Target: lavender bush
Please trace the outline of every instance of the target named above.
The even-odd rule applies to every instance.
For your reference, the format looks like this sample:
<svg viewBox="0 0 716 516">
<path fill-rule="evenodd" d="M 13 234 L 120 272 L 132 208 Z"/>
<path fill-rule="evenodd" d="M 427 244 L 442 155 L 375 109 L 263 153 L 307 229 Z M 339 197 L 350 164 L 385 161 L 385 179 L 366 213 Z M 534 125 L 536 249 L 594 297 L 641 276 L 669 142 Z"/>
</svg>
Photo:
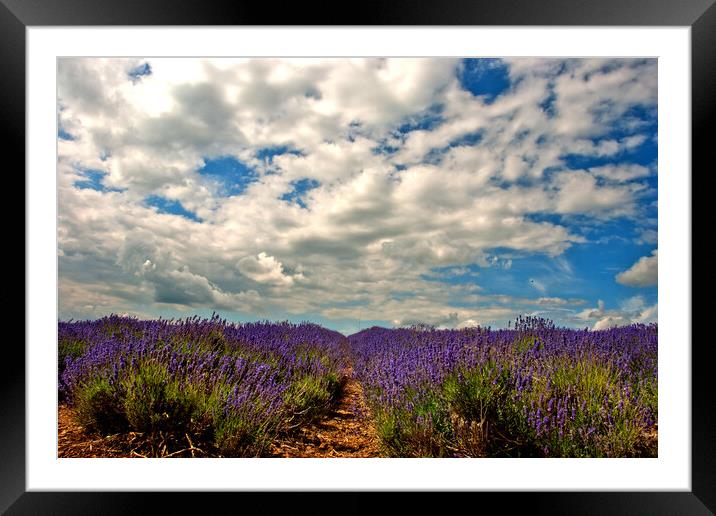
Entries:
<svg viewBox="0 0 716 516">
<path fill-rule="evenodd" d="M 164 440 L 182 442 L 188 436 L 210 448 L 212 453 L 223 456 L 261 456 L 278 433 L 320 414 L 329 404 L 338 389 L 340 372 L 345 365 L 346 341 L 342 335 L 313 324 L 268 323 L 230 324 L 216 316 L 206 319 L 143 321 L 126 317 L 110 316 L 96 321 L 64 322 L 59 323 L 59 393 L 62 400 L 76 407 L 81 422 L 89 429 L 103 433 L 140 432 L 151 438 L 160 434 Z"/>
<path fill-rule="evenodd" d="M 497 456 L 608 457 L 657 456 L 656 441 L 648 436 L 657 426 L 657 325 L 636 325 L 600 331 L 562 329 L 543 319 L 527 317 L 518 319 L 513 329 L 495 330 L 480 328 L 457 330 L 438 330 L 422 327 L 395 329 L 371 328 L 350 337 L 357 373 L 376 419 L 380 436 L 387 453 L 396 456 Z"/>
</svg>

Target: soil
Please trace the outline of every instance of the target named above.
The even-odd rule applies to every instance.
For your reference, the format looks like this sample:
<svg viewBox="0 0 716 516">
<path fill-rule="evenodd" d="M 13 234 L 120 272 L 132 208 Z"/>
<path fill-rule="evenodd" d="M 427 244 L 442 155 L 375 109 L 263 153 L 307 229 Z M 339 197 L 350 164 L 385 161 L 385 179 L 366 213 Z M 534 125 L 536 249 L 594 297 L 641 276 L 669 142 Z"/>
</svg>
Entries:
<svg viewBox="0 0 716 516">
<path fill-rule="evenodd" d="M 344 457 L 363 458 L 380 457 L 380 447 L 374 424 L 364 400 L 362 387 L 352 376 L 352 370 L 347 370 L 340 398 L 326 416 L 304 427 L 298 428 L 298 434 L 278 441 L 272 447 L 270 456 L 289 458 L 297 457 L 312 458 L 337 458 Z"/>
<path fill-rule="evenodd" d="M 65 405 L 60 405 L 58 409 L 58 458 L 80 458 L 119 457 L 126 456 L 126 451 L 123 451 L 123 445 L 118 436 L 101 437 L 87 433 L 83 427 L 76 422 L 76 417 L 73 409 Z"/>
</svg>

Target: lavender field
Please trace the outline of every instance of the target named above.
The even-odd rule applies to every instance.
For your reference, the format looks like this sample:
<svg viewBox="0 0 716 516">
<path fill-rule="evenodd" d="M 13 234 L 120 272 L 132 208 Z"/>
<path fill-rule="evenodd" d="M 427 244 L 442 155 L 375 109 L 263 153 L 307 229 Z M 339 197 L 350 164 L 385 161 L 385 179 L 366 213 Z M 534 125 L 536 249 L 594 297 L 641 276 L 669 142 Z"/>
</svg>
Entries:
<svg viewBox="0 0 716 516">
<path fill-rule="evenodd" d="M 626 457 L 658 455 L 654 433 L 657 423 L 657 325 L 636 325 L 599 331 L 583 331 L 557 328 L 547 320 L 536 318 L 520 318 L 513 329 L 492 331 L 488 329 L 438 330 L 419 328 L 390 330 L 375 328 L 350 336 L 358 373 L 376 417 L 379 434 L 388 454 L 398 456 Z"/>
<path fill-rule="evenodd" d="M 425 57 L 62 57 L 56 65 L 57 193 L 58 457 L 467 457 L 658 457 L 659 175 L 659 60 L 653 57 L 445 56 Z"/>
<path fill-rule="evenodd" d="M 70 408 L 76 423 L 91 436 L 120 436 L 125 442 L 141 443 L 142 456 L 268 457 L 278 441 L 291 442 L 290 450 L 306 445 L 298 436 L 309 426 L 321 425 L 340 405 L 343 416 L 370 428 L 382 457 L 657 457 L 657 324 L 638 324 L 597 331 L 559 328 L 545 318 L 519 318 L 509 329 L 471 328 L 441 331 L 425 325 L 394 329 L 374 327 L 347 337 L 312 323 L 230 323 L 218 317 L 147 321 L 111 315 L 94 321 L 59 322 L 59 405 Z M 346 427 L 337 425 L 334 431 L 346 433 Z M 338 447 L 330 456 L 342 456 Z M 361 456 L 358 448 L 349 456 Z"/>
<path fill-rule="evenodd" d="M 74 406 L 80 423 L 92 431 L 103 433 L 139 432 L 158 445 L 182 449 L 189 440 L 211 456 L 260 456 L 279 432 L 288 430 L 326 408 L 338 390 L 339 373 L 346 357 L 345 338 L 338 333 L 310 324 L 303 325 L 258 323 L 241 325 L 228 324 L 217 317 L 207 320 L 195 318 L 176 321 L 147 321 L 111 316 L 96 321 L 59 323 L 59 398 Z"/>
</svg>

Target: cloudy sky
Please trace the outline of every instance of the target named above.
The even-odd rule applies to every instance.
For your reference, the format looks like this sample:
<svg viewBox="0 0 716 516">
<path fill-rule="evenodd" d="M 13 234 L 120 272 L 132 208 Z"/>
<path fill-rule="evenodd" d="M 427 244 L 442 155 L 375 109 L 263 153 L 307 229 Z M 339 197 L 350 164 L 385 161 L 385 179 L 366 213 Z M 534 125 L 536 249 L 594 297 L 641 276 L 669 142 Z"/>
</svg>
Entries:
<svg viewBox="0 0 716 516">
<path fill-rule="evenodd" d="M 545 59 L 80 59 L 58 61 L 59 319 L 95 318 L 113 312 L 148 317 L 179 317 L 216 312 L 232 320 L 280 319 L 315 321 L 348 334 L 374 324 L 389 326 L 422 322 L 442 327 L 503 326 L 520 314 L 542 315 L 567 326 L 601 328 L 618 324 L 657 321 L 657 60 Z"/>
</svg>

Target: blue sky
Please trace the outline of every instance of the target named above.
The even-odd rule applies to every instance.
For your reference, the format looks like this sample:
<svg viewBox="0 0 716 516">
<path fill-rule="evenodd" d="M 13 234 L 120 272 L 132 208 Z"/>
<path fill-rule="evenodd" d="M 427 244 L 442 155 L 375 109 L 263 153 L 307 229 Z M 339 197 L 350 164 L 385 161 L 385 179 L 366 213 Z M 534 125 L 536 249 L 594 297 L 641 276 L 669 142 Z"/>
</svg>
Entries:
<svg viewBox="0 0 716 516">
<path fill-rule="evenodd" d="M 498 97 L 505 92 L 509 90 L 511 83 L 509 75 L 509 67 L 505 64 L 503 60 L 495 58 L 486 58 L 484 59 L 465 59 L 458 74 L 461 87 L 475 96 L 483 98 L 486 103 L 492 103 Z"/>
<path fill-rule="evenodd" d="M 146 204 L 156 209 L 157 213 L 163 213 L 183 217 L 198 222 L 202 221 L 196 215 L 196 214 L 186 209 L 179 201 L 156 195 L 152 195 L 146 198 Z"/>
<path fill-rule="evenodd" d="M 136 82 L 140 80 L 145 76 L 151 75 L 152 72 L 151 67 L 148 62 L 144 62 L 130 69 L 127 73 L 127 75 L 132 82 Z"/>
<path fill-rule="evenodd" d="M 282 195 L 281 199 L 291 203 L 295 203 L 305 209 L 307 206 L 304 197 L 306 193 L 320 186 L 319 182 L 313 179 L 305 178 L 291 182 L 292 190 Z"/>
<path fill-rule="evenodd" d="M 231 196 L 240 194 L 245 191 L 248 185 L 257 180 L 257 174 L 254 169 L 232 156 L 223 156 L 211 159 L 206 158 L 203 165 L 198 171 L 199 174 L 209 178 L 217 184 L 219 194 L 223 196 Z"/>
<path fill-rule="evenodd" d="M 520 314 L 542 315 L 566 326 L 596 328 L 657 320 L 658 215 L 656 61 L 647 59 L 418 59 L 314 60 L 94 59 L 60 59 L 58 81 L 58 121 L 60 318 L 92 318 L 113 312 L 148 317 L 219 313 L 235 320 L 276 319 L 309 320 L 349 333 L 370 325 L 397 326 L 422 322 L 440 327 L 503 326 Z"/>
</svg>

